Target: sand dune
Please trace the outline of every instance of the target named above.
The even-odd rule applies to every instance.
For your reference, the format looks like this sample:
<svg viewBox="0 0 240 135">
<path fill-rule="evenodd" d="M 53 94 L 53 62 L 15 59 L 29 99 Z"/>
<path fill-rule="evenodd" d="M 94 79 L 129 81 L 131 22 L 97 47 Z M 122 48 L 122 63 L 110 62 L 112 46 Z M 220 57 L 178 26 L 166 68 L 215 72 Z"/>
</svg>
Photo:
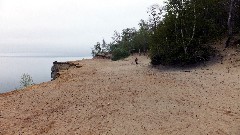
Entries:
<svg viewBox="0 0 240 135">
<path fill-rule="evenodd" d="M 133 135 L 169 135 L 174 134 L 185 135 L 236 135 L 240 134 L 240 84 L 239 80 L 240 74 L 240 54 L 234 51 L 226 51 L 224 55 L 223 64 L 220 60 L 215 63 L 207 63 L 197 68 L 187 69 L 174 69 L 162 66 L 154 68 L 149 65 L 150 60 L 144 56 L 137 56 L 139 60 L 139 65 L 134 64 L 135 55 L 124 60 L 115 62 L 100 59 L 75 61 L 83 66 L 80 68 L 74 68 L 64 72 L 57 80 L 30 87 L 23 90 L 16 91 L 0 95 L 0 135 L 23 134 L 65 134 L 72 135 L 76 134 L 87 135 L 122 135 L 126 134 Z"/>
</svg>

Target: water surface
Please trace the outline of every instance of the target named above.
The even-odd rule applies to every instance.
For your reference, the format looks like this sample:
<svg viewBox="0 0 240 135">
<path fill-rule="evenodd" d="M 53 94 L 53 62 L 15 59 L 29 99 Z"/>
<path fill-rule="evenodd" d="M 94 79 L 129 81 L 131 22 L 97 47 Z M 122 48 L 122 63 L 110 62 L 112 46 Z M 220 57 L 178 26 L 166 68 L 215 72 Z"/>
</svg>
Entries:
<svg viewBox="0 0 240 135">
<path fill-rule="evenodd" d="M 51 65 L 52 67 L 54 61 L 58 61 L 62 62 L 69 61 L 80 60 L 84 58 L 86 59 L 86 58 L 90 59 L 92 57 L 47 57 L 27 56 L 0 56 L 0 93 L 2 93 L 6 92 L 20 88 L 20 84 L 21 76 L 25 73 L 29 74 L 32 78 L 34 83 L 37 84 L 51 80 Z"/>
</svg>

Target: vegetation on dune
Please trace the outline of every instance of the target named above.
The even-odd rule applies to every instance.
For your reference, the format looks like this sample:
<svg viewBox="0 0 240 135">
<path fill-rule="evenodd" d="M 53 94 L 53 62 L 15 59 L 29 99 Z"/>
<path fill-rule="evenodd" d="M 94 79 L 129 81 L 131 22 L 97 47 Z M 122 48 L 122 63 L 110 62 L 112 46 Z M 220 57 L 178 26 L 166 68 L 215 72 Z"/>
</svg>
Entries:
<svg viewBox="0 0 240 135">
<path fill-rule="evenodd" d="M 240 7 L 240 0 L 230 0 L 232 1 L 223 0 L 167 0 L 162 8 L 158 5 L 153 5 L 148 9 L 149 19 L 148 21 L 141 20 L 139 24 L 139 29 L 133 28 L 129 28 L 122 30 L 122 33 L 114 32 L 111 43 L 107 44 L 103 41 L 102 50 L 100 47 L 100 43 L 96 44 L 93 50 L 93 56 L 100 52 L 112 53 L 112 60 L 118 60 L 127 57 L 132 53 L 143 52 L 147 52 L 151 59 L 151 63 L 154 65 L 162 64 L 163 65 L 180 65 L 180 66 L 202 62 L 209 60 L 210 58 L 216 52 L 207 43 L 226 35 L 230 36 L 226 42 L 226 47 L 228 47 L 234 33 L 238 33 L 240 30 Z"/>
<path fill-rule="evenodd" d="M 34 85 L 34 83 L 32 77 L 28 74 L 25 73 L 21 76 L 20 83 L 21 88 L 25 88 L 29 86 Z"/>
<path fill-rule="evenodd" d="M 152 64 L 175 65 L 182 65 L 193 64 L 199 62 L 208 60 L 213 53 L 212 49 L 205 44 L 212 39 L 221 36 L 224 32 L 226 23 L 223 18 L 220 18 L 222 14 L 222 9 L 218 8 L 212 8 L 220 2 L 214 2 L 192 1 L 194 0 L 186 1 L 181 1 L 169 0 L 166 4 L 165 9 L 166 15 L 165 13 L 164 18 L 157 27 L 152 36 L 153 43 L 150 46 L 150 56 L 152 60 Z"/>
</svg>

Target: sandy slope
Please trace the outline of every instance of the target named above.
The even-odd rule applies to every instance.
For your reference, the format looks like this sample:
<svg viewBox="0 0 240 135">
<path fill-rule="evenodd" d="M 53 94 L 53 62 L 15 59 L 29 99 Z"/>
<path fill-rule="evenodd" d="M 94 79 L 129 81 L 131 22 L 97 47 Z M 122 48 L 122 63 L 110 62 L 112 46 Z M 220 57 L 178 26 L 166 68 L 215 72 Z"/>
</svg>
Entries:
<svg viewBox="0 0 240 135">
<path fill-rule="evenodd" d="M 165 67 L 152 68 L 149 64 L 150 60 L 142 56 L 138 56 L 140 65 L 136 66 L 133 62 L 135 57 L 131 57 L 123 61 L 114 62 L 107 60 L 89 60 L 77 61 L 84 67 L 67 70 L 58 80 L 38 85 L 22 90 L 0 95 L 0 135 L 21 134 L 66 134 L 71 135 L 75 134 L 88 135 L 122 135 L 126 134 L 133 135 L 168 135 L 172 134 L 187 135 L 240 135 L 240 84 L 239 80 L 240 74 L 240 54 L 228 51 L 224 55 L 223 65 L 220 62 L 200 67 L 196 69 L 180 69 L 172 69 Z"/>
</svg>

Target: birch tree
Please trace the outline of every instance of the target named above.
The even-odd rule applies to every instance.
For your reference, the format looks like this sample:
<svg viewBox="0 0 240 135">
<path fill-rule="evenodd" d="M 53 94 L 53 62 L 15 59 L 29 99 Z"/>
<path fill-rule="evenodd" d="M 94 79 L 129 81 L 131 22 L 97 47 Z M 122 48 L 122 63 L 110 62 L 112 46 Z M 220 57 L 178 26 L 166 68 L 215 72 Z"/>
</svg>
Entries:
<svg viewBox="0 0 240 135">
<path fill-rule="evenodd" d="M 228 38 L 225 45 L 225 47 L 226 49 L 229 45 L 233 35 L 233 16 L 234 4 L 236 0 L 231 0 L 229 7 L 228 20 L 227 24 L 228 28 Z"/>
</svg>

